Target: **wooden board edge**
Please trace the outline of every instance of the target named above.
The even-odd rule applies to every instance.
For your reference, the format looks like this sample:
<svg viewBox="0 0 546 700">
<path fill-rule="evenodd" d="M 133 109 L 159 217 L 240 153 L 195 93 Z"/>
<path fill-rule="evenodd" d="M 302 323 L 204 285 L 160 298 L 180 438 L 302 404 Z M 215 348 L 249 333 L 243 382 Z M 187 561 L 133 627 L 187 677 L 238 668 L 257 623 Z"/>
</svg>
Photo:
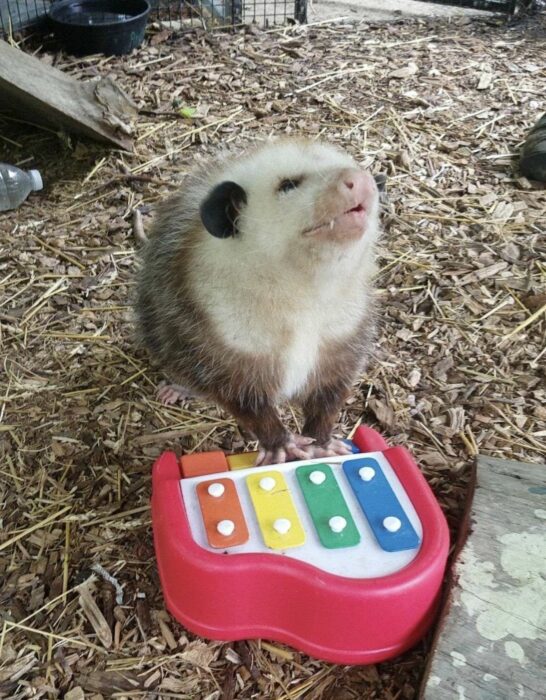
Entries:
<svg viewBox="0 0 546 700">
<path fill-rule="evenodd" d="M 443 590 L 427 660 L 420 680 L 417 700 L 425 700 L 425 692 L 437 646 L 451 607 L 456 578 L 455 569 L 455 564 L 469 537 L 472 527 L 471 519 L 472 509 L 477 483 L 478 455 L 472 462 L 470 479 L 466 496 L 464 509 L 455 544 L 449 557 L 444 580 Z"/>
</svg>

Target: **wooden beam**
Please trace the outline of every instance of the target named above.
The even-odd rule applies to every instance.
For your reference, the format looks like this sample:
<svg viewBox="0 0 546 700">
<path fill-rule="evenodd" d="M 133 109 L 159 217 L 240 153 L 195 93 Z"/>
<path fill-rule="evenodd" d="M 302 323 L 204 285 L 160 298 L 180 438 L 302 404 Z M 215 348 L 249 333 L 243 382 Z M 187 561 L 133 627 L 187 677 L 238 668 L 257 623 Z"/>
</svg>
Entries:
<svg viewBox="0 0 546 700">
<path fill-rule="evenodd" d="M 452 588 L 439 628 L 420 694 L 422 700 L 537 700 L 545 697 L 546 673 L 546 464 L 527 464 L 479 456 L 477 464 L 477 481 L 471 513 L 471 532 L 456 557 Z"/>
<path fill-rule="evenodd" d="M 127 95 L 109 78 L 83 82 L 76 79 L 24 52 L 11 46 L 7 42 L 0 40 L 0 110 L 16 114 L 27 121 L 81 134 L 126 150 L 132 150 L 131 127 L 129 122 L 137 116 L 137 108 Z"/>
</svg>

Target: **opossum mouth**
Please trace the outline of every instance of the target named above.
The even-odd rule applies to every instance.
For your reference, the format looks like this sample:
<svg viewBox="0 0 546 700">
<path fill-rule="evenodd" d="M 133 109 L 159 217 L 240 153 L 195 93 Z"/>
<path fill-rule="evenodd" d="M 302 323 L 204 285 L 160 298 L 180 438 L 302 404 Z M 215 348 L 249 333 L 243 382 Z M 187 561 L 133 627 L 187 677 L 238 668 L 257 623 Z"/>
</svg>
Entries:
<svg viewBox="0 0 546 700">
<path fill-rule="evenodd" d="M 356 226 L 362 226 L 366 214 L 366 210 L 363 204 L 361 203 L 345 211 L 337 216 L 307 229 L 303 231 L 303 236 L 312 236 L 321 232 L 327 233 L 335 230 L 352 229 Z"/>
</svg>

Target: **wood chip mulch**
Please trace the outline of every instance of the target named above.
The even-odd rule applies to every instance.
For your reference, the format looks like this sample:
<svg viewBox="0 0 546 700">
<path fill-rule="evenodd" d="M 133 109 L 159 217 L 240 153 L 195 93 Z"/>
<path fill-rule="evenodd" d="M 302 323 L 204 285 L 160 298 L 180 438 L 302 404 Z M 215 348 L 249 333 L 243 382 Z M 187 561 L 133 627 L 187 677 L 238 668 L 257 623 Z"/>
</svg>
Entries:
<svg viewBox="0 0 546 700">
<path fill-rule="evenodd" d="M 111 74 L 143 110 L 134 128 L 135 154 L 110 151 L 92 143 L 5 118 L 0 118 L 0 160 L 41 169 L 47 187 L 16 211 L 0 215 L 0 516 L 0 698 L 177 698 L 213 700 L 238 698 L 344 700 L 409 700 L 415 698 L 430 646 L 430 638 L 402 657 L 376 666 L 345 668 L 323 663 L 272 642 L 208 643 L 180 628 L 164 609 L 153 552 L 149 508 L 151 464 L 164 448 L 189 451 L 216 448 L 238 451 L 246 446 L 229 415 L 197 401 L 166 409 L 155 401 L 155 387 L 162 377 L 135 346 L 130 306 L 141 226 L 147 229 L 155 203 L 178 185 L 194 162 L 220 145 L 238 146 L 270 134 L 306 134 L 343 144 L 366 168 L 389 175 L 378 286 L 382 309 L 382 330 L 374 359 L 339 418 L 338 433 L 346 436 L 359 421 L 378 427 L 393 444 L 405 444 L 419 460 L 456 536 L 471 464 L 477 453 L 536 463 L 546 452 L 545 332 L 546 322 L 545 188 L 518 176 L 516 154 L 529 129 L 546 109 L 545 16 L 511 27 L 499 20 L 411 21 L 379 25 L 337 23 L 278 30 L 172 36 L 162 28 L 150 32 L 145 46 L 128 57 L 76 60 L 23 41 L 22 48 L 82 79 Z M 286 407 L 284 419 L 294 425 L 300 416 Z"/>
</svg>

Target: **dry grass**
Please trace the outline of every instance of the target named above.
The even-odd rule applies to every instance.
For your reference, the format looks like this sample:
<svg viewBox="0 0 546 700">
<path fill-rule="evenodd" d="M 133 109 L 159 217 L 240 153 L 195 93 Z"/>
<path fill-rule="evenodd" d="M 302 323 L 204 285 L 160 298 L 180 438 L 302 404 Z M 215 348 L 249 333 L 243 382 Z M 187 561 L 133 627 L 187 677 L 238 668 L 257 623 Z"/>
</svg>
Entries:
<svg viewBox="0 0 546 700">
<path fill-rule="evenodd" d="M 485 24 L 411 22 L 380 26 L 331 25 L 230 36 L 197 34 L 147 47 L 124 59 L 58 57 L 58 66 L 83 79 L 112 73 L 145 111 L 135 126 L 136 153 L 128 155 L 7 120 L 1 121 L 0 159 L 42 169 L 47 188 L 17 211 L 0 217 L 0 349 L 3 367 L 0 389 L 0 497 L 3 504 L 0 561 L 2 628 L 0 640 L 0 697 L 188 698 L 363 699 L 397 700 L 414 698 L 428 649 L 428 641 L 393 662 L 351 670 L 324 664 L 272 643 L 209 644 L 188 634 L 164 611 L 154 560 L 148 507 L 151 463 L 162 450 L 242 449 L 243 442 L 229 416 L 199 402 L 163 409 L 153 398 L 159 377 L 133 343 L 130 305 L 138 234 L 155 202 L 170 191 L 197 158 L 217 145 L 288 132 L 327 138 L 346 146 L 366 167 L 389 174 L 389 195 L 384 214 L 385 236 L 378 285 L 385 313 L 375 359 L 340 417 L 339 434 L 347 434 L 359 420 L 378 426 L 392 443 L 405 443 L 419 459 L 455 533 L 461 513 L 469 464 L 476 453 L 536 462 L 546 451 L 544 368 L 545 303 L 544 190 L 518 177 L 512 160 L 528 129 L 546 108 L 544 27 L 540 20 L 524 29 Z M 179 118 L 179 107 L 197 107 L 193 120 Z"/>
</svg>

